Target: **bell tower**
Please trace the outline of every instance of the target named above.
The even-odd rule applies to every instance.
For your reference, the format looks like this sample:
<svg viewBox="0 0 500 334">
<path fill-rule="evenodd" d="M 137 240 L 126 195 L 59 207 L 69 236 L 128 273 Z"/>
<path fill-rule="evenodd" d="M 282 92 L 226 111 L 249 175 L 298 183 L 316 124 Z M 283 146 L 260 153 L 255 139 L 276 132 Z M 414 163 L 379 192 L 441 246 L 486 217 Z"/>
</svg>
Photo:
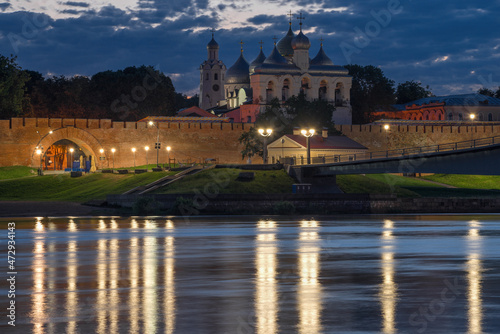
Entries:
<svg viewBox="0 0 500 334">
<path fill-rule="evenodd" d="M 207 59 L 200 66 L 200 84 L 199 107 L 205 110 L 215 107 L 220 100 L 224 100 L 225 95 L 224 90 L 226 67 L 223 62 L 219 58 L 219 46 L 214 37 L 214 29 L 212 29 L 212 39 L 207 45 Z"/>
</svg>

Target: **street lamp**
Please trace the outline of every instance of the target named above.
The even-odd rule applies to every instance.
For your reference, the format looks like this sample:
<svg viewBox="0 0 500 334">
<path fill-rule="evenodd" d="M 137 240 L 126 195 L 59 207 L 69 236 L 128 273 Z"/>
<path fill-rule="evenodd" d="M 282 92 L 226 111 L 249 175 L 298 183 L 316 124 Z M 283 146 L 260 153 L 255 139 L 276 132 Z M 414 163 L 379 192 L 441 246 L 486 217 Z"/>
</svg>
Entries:
<svg viewBox="0 0 500 334">
<path fill-rule="evenodd" d="M 273 130 L 269 128 L 265 130 L 262 128 L 258 130 L 259 134 L 264 137 L 263 157 L 263 163 L 266 164 L 267 164 L 267 138 L 270 137 L 273 131 Z"/>
<path fill-rule="evenodd" d="M 169 153 L 171 149 L 170 145 L 169 147 L 168 145 L 166 149 L 167 150 L 168 160 L 169 170 L 170 168 L 170 162 Z"/>
<path fill-rule="evenodd" d="M 114 154 L 116 150 L 114 149 L 116 148 L 112 148 L 111 151 L 113 155 L 113 171 L 115 167 L 115 155 Z"/>
<path fill-rule="evenodd" d="M 159 151 L 161 147 L 161 144 L 159 140 L 159 126 L 152 121 L 148 121 L 150 122 L 148 124 L 152 126 L 154 125 L 157 129 L 157 140 L 155 144 L 155 148 L 157 152 L 157 167 L 159 167 Z"/>
<path fill-rule="evenodd" d="M 386 139 L 386 157 L 388 157 L 389 153 L 389 137 L 388 132 L 389 134 L 390 126 L 387 124 L 385 124 L 383 128 L 385 128 L 383 129 L 387 132 Z"/>
<path fill-rule="evenodd" d="M 70 164 L 71 168 L 71 171 L 73 171 L 73 156 L 74 148 L 70 148 L 71 158 L 71 162 L 70 160 L 71 166 Z"/>
<path fill-rule="evenodd" d="M 146 155 L 146 159 L 147 163 L 146 166 L 146 170 L 147 170 L 149 165 L 148 160 L 148 156 L 149 146 L 145 146 Z"/>
<path fill-rule="evenodd" d="M 103 167 L 103 163 L 102 160 L 104 159 L 102 159 L 104 151 L 104 150 L 102 147 L 99 151 L 101 155 L 100 156 L 101 164 L 101 168 Z"/>
<path fill-rule="evenodd" d="M 302 131 L 301 129 L 301 134 L 306 137 L 307 155 L 307 164 L 309 164 L 311 163 L 310 154 L 310 137 L 314 136 L 316 130 L 312 129 L 307 130 L 303 129 Z"/>
<path fill-rule="evenodd" d="M 474 134 L 473 123 L 475 118 L 475 114 L 471 113 L 469 116 L 471 121 L 471 137 L 473 142 L 474 148 L 475 146 L 474 138 Z"/>
<path fill-rule="evenodd" d="M 38 173 L 38 175 L 42 176 L 43 175 L 42 158 L 42 148 L 40 145 L 39 149 L 37 146 L 36 153 L 37 155 L 38 153 L 40 160 L 40 167 Z"/>
<path fill-rule="evenodd" d="M 134 155 L 134 171 L 136 168 L 135 160 L 135 156 L 136 148 L 135 147 L 131 149 L 133 150 L 132 151 Z"/>
</svg>

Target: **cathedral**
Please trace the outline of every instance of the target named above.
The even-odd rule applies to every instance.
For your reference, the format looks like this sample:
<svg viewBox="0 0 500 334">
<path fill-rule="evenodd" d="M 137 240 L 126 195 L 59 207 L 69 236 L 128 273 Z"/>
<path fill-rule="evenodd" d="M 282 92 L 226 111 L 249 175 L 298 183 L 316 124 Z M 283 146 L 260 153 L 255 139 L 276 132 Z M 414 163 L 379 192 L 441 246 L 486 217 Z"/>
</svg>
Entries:
<svg viewBox="0 0 500 334">
<path fill-rule="evenodd" d="M 297 96 L 302 92 L 309 101 L 317 99 L 326 100 L 335 105 L 336 110 L 333 114 L 333 119 L 336 124 L 352 124 L 352 113 L 350 103 L 350 93 L 352 78 L 344 67 L 334 64 L 324 51 L 322 41 L 317 56 L 311 59 L 309 55 L 311 44 L 308 37 L 302 32 L 302 15 L 300 15 L 300 31 L 296 35 L 292 30 L 292 21 L 289 22 L 289 29 L 285 36 L 275 43 L 271 53 L 266 57 L 263 51 L 261 41 L 260 54 L 250 63 L 245 59 L 242 46 L 240 56 L 228 70 L 219 56 L 219 44 L 215 41 L 213 31 L 211 41 L 207 44 L 208 59 L 200 65 L 200 108 L 227 117 L 236 122 L 254 122 L 259 112 L 263 111 L 268 103 L 276 98 L 283 102 L 292 96 Z"/>
</svg>

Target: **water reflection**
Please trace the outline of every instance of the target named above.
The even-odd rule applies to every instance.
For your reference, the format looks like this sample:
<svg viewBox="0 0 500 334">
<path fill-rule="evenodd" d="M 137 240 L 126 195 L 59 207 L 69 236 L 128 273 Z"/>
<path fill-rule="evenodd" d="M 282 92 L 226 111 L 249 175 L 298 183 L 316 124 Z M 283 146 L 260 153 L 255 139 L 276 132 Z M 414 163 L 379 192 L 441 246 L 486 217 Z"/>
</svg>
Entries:
<svg viewBox="0 0 500 334">
<path fill-rule="evenodd" d="M 156 333 L 157 327 L 158 302 L 156 294 L 157 282 L 157 254 L 156 254 L 158 246 L 156 237 L 152 235 L 155 231 L 157 227 L 155 221 L 147 220 L 146 219 L 144 229 L 148 234 L 143 241 L 143 254 L 144 292 L 143 303 L 144 317 L 143 315 L 144 323 L 144 328 L 146 333 Z"/>
<path fill-rule="evenodd" d="M 46 310 L 45 294 L 46 266 L 46 256 L 44 226 L 40 219 L 37 219 L 35 226 L 35 237 L 33 252 L 32 273 L 33 277 L 32 310 L 31 319 L 34 324 L 33 333 L 37 334 L 45 332 L 43 326 L 44 322 L 47 317 Z"/>
<path fill-rule="evenodd" d="M 76 333 L 76 320 L 78 313 L 78 297 L 77 288 L 78 266 L 78 248 L 76 240 L 70 239 L 67 246 L 67 256 L 66 263 L 67 273 L 66 271 L 67 279 L 66 310 L 68 321 L 66 331 L 66 333 Z M 76 223 L 71 219 L 68 225 L 68 231 L 73 232 L 77 230 Z"/>
<path fill-rule="evenodd" d="M 473 220 L 469 222 L 469 231 L 467 237 L 467 243 L 469 252 L 468 259 L 466 266 L 468 286 L 467 296 L 468 302 L 468 317 L 469 321 L 468 328 L 468 333 L 483 333 L 482 326 L 482 272 L 481 249 L 482 237 L 480 234 L 480 222 Z"/>
<path fill-rule="evenodd" d="M 394 248 L 394 244 L 395 238 L 393 234 L 394 226 L 394 222 L 390 220 L 384 220 L 384 229 L 381 236 L 382 242 L 382 257 L 381 261 L 382 273 L 382 283 L 380 286 L 379 296 L 382 312 L 382 333 L 396 333 L 395 315 L 396 313 L 397 286 L 394 280 L 395 271 Z"/>
<path fill-rule="evenodd" d="M 165 265 L 164 273 L 165 277 L 164 282 L 165 287 L 164 296 L 165 327 L 165 333 L 169 334 L 174 333 L 175 327 L 175 315 L 176 311 L 175 300 L 175 252 L 174 237 L 170 235 L 165 238 L 165 254 L 164 267 Z M 174 225 L 171 220 L 167 220 L 165 228 L 171 234 L 174 230 Z"/>
<path fill-rule="evenodd" d="M 276 279 L 277 257 L 276 222 L 272 221 L 259 221 L 257 226 L 255 268 L 257 272 L 255 292 L 256 307 L 256 327 L 257 333 L 268 334 L 276 333 L 278 329 L 277 324 L 278 303 L 277 284 Z"/>
<path fill-rule="evenodd" d="M 299 329 L 299 333 L 318 333 L 322 332 L 321 321 L 322 302 L 321 297 L 321 286 L 318 280 L 320 264 L 319 257 L 320 248 L 319 245 L 320 240 L 318 235 L 319 225 L 317 221 L 301 221 L 299 239 L 299 257 L 298 261 L 300 278 L 298 289 Z"/>
</svg>

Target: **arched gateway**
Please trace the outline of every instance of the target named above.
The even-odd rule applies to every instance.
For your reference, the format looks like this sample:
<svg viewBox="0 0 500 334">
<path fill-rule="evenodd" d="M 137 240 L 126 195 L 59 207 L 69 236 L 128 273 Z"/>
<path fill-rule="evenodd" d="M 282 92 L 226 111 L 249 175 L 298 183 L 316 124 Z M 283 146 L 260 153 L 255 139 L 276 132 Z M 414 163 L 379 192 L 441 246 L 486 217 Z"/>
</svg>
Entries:
<svg viewBox="0 0 500 334">
<path fill-rule="evenodd" d="M 89 132 L 80 128 L 70 127 L 66 127 L 53 130 L 42 136 L 36 145 L 32 148 L 31 161 L 31 166 L 36 167 L 43 166 L 43 169 L 55 170 L 68 168 L 72 166 L 72 160 L 78 159 L 81 155 L 86 160 L 94 159 L 98 160 L 98 157 L 105 156 L 106 152 L 101 154 L 100 150 L 104 148 L 97 138 Z M 37 148 L 42 148 L 42 156 L 37 154 Z M 72 147 L 74 152 L 69 152 Z"/>
</svg>

